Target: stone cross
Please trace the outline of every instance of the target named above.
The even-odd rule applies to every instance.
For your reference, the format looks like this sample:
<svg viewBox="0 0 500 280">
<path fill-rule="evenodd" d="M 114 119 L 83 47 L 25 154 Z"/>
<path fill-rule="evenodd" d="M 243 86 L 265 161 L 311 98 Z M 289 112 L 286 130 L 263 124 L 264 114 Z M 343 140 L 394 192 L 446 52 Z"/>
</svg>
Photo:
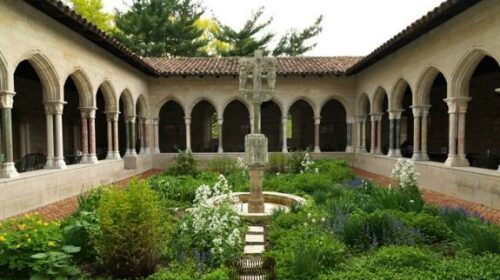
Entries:
<svg viewBox="0 0 500 280">
<path fill-rule="evenodd" d="M 260 134 L 261 120 L 260 107 L 262 102 L 270 100 L 275 95 L 276 71 L 276 58 L 264 57 L 263 58 L 261 50 L 257 50 L 254 57 L 250 58 L 240 58 L 240 70 L 239 93 L 253 105 L 254 114 L 253 121 L 253 134 Z M 266 83 L 262 82 L 266 79 Z"/>
</svg>

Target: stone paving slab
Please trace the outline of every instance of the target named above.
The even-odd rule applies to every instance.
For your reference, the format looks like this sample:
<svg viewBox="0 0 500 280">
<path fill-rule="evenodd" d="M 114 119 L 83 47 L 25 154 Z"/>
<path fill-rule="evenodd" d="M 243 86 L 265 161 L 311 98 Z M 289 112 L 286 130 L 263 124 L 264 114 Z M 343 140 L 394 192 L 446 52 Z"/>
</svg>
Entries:
<svg viewBox="0 0 500 280">
<path fill-rule="evenodd" d="M 426 202 L 439 206 L 450 207 L 458 207 L 466 209 L 468 212 L 476 214 L 482 218 L 488 221 L 493 223 L 500 224 L 500 210 L 489 207 L 476 203 L 467 201 L 442 194 L 431 190 L 423 189 L 421 192 L 423 197 Z M 368 180 L 372 180 L 382 185 L 387 186 L 390 184 L 395 186 L 396 182 L 392 179 L 381 175 L 376 174 L 360 169 L 356 168 L 352 168 L 354 174 L 364 179 Z"/>
<path fill-rule="evenodd" d="M 264 242 L 264 235 L 260 234 L 247 234 L 245 237 L 245 242 L 248 243 L 259 243 L 263 244 Z"/>
<path fill-rule="evenodd" d="M 264 233 L 264 227 L 262 226 L 250 226 L 249 225 L 247 233 L 248 232 L 249 233 Z"/>
<path fill-rule="evenodd" d="M 265 246 L 263 245 L 245 245 L 244 250 L 244 254 L 262 254 L 265 250 Z"/>
</svg>

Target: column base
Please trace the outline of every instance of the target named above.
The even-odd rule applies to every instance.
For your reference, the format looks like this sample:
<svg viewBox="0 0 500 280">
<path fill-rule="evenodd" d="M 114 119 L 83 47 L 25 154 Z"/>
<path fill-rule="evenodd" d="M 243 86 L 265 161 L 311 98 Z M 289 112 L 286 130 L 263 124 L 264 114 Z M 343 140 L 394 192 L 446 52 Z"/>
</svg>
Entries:
<svg viewBox="0 0 500 280">
<path fill-rule="evenodd" d="M 388 154 L 387 155 L 388 158 L 401 158 L 402 156 L 400 149 L 396 149 L 392 150 L 389 150 Z"/>
<path fill-rule="evenodd" d="M 13 162 L 5 162 L 7 163 L 3 163 L 2 166 L 0 177 L 3 178 L 14 178 L 19 177 L 19 173 L 17 171 Z"/>
<path fill-rule="evenodd" d="M 421 153 L 420 156 L 420 160 L 423 161 L 429 161 L 429 157 L 427 153 Z"/>
<path fill-rule="evenodd" d="M 54 163 L 54 159 L 51 158 L 47 158 L 46 163 L 44 167 L 44 169 L 53 169 Z"/>
<path fill-rule="evenodd" d="M 112 151 L 108 151 L 106 156 L 106 160 L 110 160 L 114 159 L 114 152 Z"/>
<path fill-rule="evenodd" d="M 114 151 L 113 154 L 113 159 L 118 160 L 122 159 L 121 158 L 119 151 Z"/>
<path fill-rule="evenodd" d="M 141 146 L 139 154 L 147 154 L 147 152 L 146 148 L 142 147 Z"/>
<path fill-rule="evenodd" d="M 222 147 L 218 147 L 217 153 L 223 153 L 224 152 Z"/>
<path fill-rule="evenodd" d="M 464 158 L 457 156 L 448 156 L 447 160 L 445 161 L 444 165 L 450 167 L 469 167 L 470 165 L 469 161 L 465 158 Z"/>
<path fill-rule="evenodd" d="M 66 164 L 63 158 L 55 158 L 53 164 L 52 169 L 63 169 L 67 168 Z"/>
<path fill-rule="evenodd" d="M 497 170 L 498 171 L 500 172 L 500 164 Z"/>
<path fill-rule="evenodd" d="M 86 164 L 87 163 L 90 164 L 94 164 L 98 163 L 98 159 L 96 155 L 97 154 L 89 154 L 87 160 Z"/>
<path fill-rule="evenodd" d="M 412 156 L 412 160 L 417 161 L 421 161 L 421 153 L 419 152 L 414 152 Z"/>
<path fill-rule="evenodd" d="M 351 153 L 354 152 L 354 148 L 351 146 L 347 146 L 345 152 Z"/>
<path fill-rule="evenodd" d="M 161 152 L 159 148 L 155 148 L 153 152 L 153 153 L 158 154 L 162 153 Z"/>
<path fill-rule="evenodd" d="M 314 149 L 314 153 L 321 153 L 321 151 L 319 147 L 317 146 L 315 146 Z"/>
<path fill-rule="evenodd" d="M 288 153 L 288 148 L 287 147 L 283 147 L 282 149 L 282 153 Z"/>
</svg>

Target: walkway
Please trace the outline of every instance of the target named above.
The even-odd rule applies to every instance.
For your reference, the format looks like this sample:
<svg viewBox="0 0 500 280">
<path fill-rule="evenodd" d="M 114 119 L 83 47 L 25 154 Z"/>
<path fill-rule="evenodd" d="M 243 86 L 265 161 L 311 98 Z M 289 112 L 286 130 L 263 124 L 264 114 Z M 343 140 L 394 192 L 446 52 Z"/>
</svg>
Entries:
<svg viewBox="0 0 500 280">
<path fill-rule="evenodd" d="M 489 207 L 479 204 L 448 196 L 440 193 L 429 190 L 422 190 L 422 195 L 426 202 L 436 205 L 440 206 L 455 207 L 460 207 L 465 209 L 471 213 L 475 213 L 484 219 L 497 224 L 500 224 L 500 210 Z M 354 174 L 361 178 L 374 181 L 382 185 L 386 186 L 390 184 L 396 185 L 396 182 L 391 178 L 376 174 L 372 173 L 366 171 L 361 169 L 353 168 Z"/>
<path fill-rule="evenodd" d="M 36 212 L 46 219 L 51 220 L 57 220 L 62 219 L 72 214 L 76 209 L 78 205 L 78 196 L 74 196 L 65 199 L 42 207 L 31 211 L 20 214 L 17 216 L 22 216 L 28 214 L 32 214 Z M 161 170 L 157 170 L 153 169 L 142 173 L 113 183 L 113 185 L 117 186 L 121 188 L 125 187 L 131 179 L 136 178 L 142 179 L 164 172 Z"/>
</svg>

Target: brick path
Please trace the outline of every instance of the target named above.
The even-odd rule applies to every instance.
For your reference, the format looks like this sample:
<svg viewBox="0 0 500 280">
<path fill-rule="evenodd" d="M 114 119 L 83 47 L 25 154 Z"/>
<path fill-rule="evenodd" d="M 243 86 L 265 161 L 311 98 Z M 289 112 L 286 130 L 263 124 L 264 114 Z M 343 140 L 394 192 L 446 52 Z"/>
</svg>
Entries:
<svg viewBox="0 0 500 280">
<path fill-rule="evenodd" d="M 76 209 L 78 205 L 78 196 L 74 196 L 42 207 L 19 215 L 17 216 L 22 216 L 26 214 L 37 212 L 43 217 L 49 220 L 55 220 L 62 219 L 72 214 Z M 150 176 L 158 174 L 164 172 L 161 170 L 153 169 L 142 173 L 113 183 L 113 185 L 123 188 L 123 187 L 127 186 L 128 182 L 133 178 L 137 178 L 141 179 L 146 178 Z"/>
<path fill-rule="evenodd" d="M 486 220 L 500 225 L 500 210 L 489 207 L 479 204 L 452 197 L 436 192 L 429 190 L 422 190 L 422 195 L 426 202 L 436 205 L 440 206 L 459 207 L 463 208 L 472 213 L 475 213 Z M 386 186 L 390 184 L 394 185 L 396 184 L 394 180 L 390 178 L 380 175 L 372 173 L 366 171 L 361 169 L 353 168 L 354 174 L 364 179 L 370 179 L 382 185 Z"/>
</svg>

